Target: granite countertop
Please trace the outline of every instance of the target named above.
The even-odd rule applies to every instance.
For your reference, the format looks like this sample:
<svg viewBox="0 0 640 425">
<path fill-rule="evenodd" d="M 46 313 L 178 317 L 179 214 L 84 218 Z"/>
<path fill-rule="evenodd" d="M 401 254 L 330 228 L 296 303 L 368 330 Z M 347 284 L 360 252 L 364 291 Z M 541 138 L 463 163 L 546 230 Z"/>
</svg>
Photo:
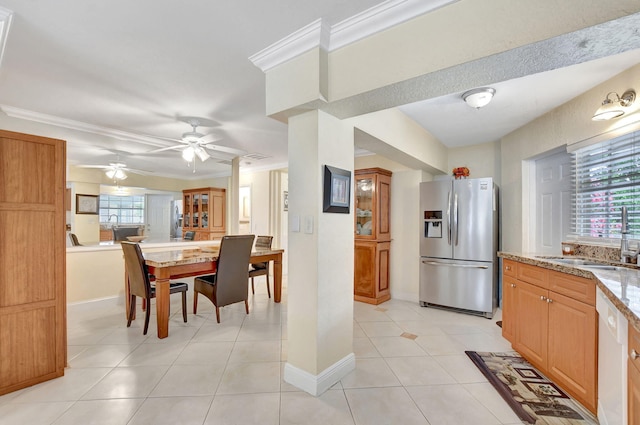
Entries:
<svg viewBox="0 0 640 425">
<path fill-rule="evenodd" d="M 616 269 L 590 269 L 580 265 L 561 263 L 553 260 L 560 257 L 542 256 L 531 254 L 526 254 L 503 252 L 498 252 L 499 257 L 537 266 L 594 280 L 597 286 L 636 329 L 640 332 L 640 268 L 633 264 L 625 264 L 586 257 L 566 256 L 562 259 L 573 258 L 580 260 L 587 260 L 609 265 L 616 266 Z"/>
</svg>

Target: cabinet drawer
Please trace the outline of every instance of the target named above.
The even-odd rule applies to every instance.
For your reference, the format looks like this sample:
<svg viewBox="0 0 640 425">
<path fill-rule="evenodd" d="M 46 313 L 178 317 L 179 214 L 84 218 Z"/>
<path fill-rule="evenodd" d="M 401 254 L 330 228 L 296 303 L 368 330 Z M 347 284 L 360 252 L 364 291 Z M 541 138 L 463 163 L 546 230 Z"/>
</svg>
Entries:
<svg viewBox="0 0 640 425">
<path fill-rule="evenodd" d="M 517 277 L 517 262 L 510 260 L 503 259 L 503 274 L 506 276 Z"/>
<path fill-rule="evenodd" d="M 567 296 L 575 300 L 583 302 L 593 306 L 595 305 L 595 300 L 596 286 L 595 281 L 588 279 L 564 273 L 554 271 L 550 271 L 549 280 L 549 289 L 553 291 Z"/>
<path fill-rule="evenodd" d="M 517 279 L 521 281 L 527 282 L 540 287 L 547 289 L 548 285 L 549 270 L 539 267 L 527 264 L 520 263 L 517 267 Z"/>
<path fill-rule="evenodd" d="M 634 365 L 640 372 L 640 357 L 633 359 L 630 357 L 633 349 L 640 356 L 640 332 L 634 328 L 634 326 L 629 322 L 628 331 L 628 345 L 629 363 Z"/>
</svg>

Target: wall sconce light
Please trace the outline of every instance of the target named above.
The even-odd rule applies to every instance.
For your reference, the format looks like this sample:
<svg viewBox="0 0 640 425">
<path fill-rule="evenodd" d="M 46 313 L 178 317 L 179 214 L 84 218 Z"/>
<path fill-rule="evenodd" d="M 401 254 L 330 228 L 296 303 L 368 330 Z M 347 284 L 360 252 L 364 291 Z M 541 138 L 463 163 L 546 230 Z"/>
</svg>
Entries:
<svg viewBox="0 0 640 425">
<path fill-rule="evenodd" d="M 592 120 L 597 121 L 608 120 L 619 117 L 625 114 L 624 108 L 631 106 L 635 100 L 636 94 L 634 90 L 626 90 L 621 97 L 617 93 L 613 92 L 608 93 L 602 104 L 593 115 Z"/>
<path fill-rule="evenodd" d="M 477 88 L 463 93 L 462 97 L 465 102 L 471 107 L 478 109 L 482 107 L 487 105 L 492 99 L 497 90 L 489 87 L 484 87 L 482 88 Z"/>
</svg>

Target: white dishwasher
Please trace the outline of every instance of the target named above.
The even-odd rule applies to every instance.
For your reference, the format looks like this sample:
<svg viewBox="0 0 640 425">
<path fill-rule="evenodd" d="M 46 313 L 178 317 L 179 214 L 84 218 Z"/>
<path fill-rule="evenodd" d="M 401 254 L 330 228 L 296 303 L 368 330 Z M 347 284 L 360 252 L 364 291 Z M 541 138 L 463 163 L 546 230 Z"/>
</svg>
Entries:
<svg viewBox="0 0 640 425">
<path fill-rule="evenodd" d="M 596 288 L 596 309 L 599 315 L 598 370 L 598 419 L 601 425 L 627 425 L 627 373 L 628 321 L 599 288 Z"/>
</svg>

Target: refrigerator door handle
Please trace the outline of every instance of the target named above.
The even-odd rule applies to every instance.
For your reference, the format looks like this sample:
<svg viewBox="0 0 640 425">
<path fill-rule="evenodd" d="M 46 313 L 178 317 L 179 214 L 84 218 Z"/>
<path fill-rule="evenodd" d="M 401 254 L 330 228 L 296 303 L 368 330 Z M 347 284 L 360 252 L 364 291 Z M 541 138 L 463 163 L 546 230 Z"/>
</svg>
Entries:
<svg viewBox="0 0 640 425">
<path fill-rule="evenodd" d="M 447 209 L 447 230 L 448 244 L 451 245 L 452 243 L 452 233 L 451 222 L 452 224 L 451 215 L 451 192 L 448 192 Z"/>
<path fill-rule="evenodd" d="M 458 195 L 456 192 L 454 196 L 453 217 L 453 230 L 454 238 L 453 236 L 454 241 L 453 243 L 456 247 L 458 244 Z"/>
<path fill-rule="evenodd" d="M 480 265 L 464 265 L 448 263 L 444 263 L 429 261 L 422 261 L 423 264 L 431 265 L 436 266 L 445 266 L 450 267 L 465 268 L 469 268 L 488 269 L 489 267 L 490 266 Z"/>
</svg>

